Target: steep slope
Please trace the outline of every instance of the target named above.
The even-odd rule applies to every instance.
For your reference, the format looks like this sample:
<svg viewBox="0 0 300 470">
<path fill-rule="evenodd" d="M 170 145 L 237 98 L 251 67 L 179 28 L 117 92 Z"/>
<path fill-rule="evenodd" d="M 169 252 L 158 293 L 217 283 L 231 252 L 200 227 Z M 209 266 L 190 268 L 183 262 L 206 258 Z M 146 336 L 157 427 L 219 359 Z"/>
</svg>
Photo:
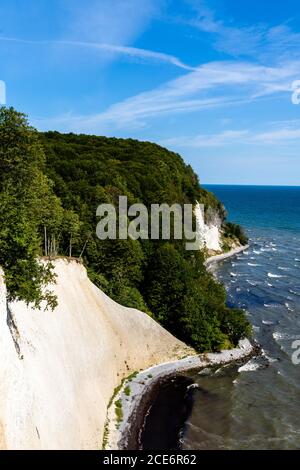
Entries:
<svg viewBox="0 0 300 470">
<path fill-rule="evenodd" d="M 137 310 L 123 307 L 111 300 L 88 279 L 85 268 L 78 262 L 59 259 L 54 262 L 57 282 L 53 289 L 58 299 L 58 307 L 54 312 L 34 310 L 21 301 L 7 305 L 5 287 L 2 276 L 0 276 L 0 433 L 0 449 L 100 449 L 107 406 L 116 386 L 133 371 L 143 369 L 157 363 L 181 357 L 187 353 L 187 347 L 166 331 L 147 315 Z"/>
</svg>

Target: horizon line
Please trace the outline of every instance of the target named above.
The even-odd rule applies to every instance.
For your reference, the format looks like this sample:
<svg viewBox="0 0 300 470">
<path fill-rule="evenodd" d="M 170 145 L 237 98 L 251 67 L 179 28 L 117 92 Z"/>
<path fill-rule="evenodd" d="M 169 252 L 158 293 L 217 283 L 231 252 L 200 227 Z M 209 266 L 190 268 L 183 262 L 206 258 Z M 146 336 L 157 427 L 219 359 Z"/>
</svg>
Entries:
<svg viewBox="0 0 300 470">
<path fill-rule="evenodd" d="M 290 184 L 256 184 L 250 183 L 252 184 L 244 183 L 200 183 L 200 186 L 232 186 L 259 187 L 273 187 L 292 188 L 300 188 L 300 185 Z"/>
</svg>

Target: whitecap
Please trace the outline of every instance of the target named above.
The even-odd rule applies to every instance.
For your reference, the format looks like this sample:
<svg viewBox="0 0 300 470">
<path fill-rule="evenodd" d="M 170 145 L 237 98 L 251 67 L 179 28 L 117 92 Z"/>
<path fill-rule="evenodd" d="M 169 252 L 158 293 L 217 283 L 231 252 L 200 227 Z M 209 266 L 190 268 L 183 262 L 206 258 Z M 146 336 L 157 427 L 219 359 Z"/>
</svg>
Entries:
<svg viewBox="0 0 300 470">
<path fill-rule="evenodd" d="M 212 369 L 208 368 L 205 368 L 201 370 L 198 373 L 198 375 L 211 375 L 212 373 Z"/>
<path fill-rule="evenodd" d="M 267 359 L 269 363 L 273 363 L 278 361 L 278 359 L 277 358 L 273 358 L 267 355 L 264 349 L 262 349 L 262 353 L 263 357 Z"/>
<path fill-rule="evenodd" d="M 291 269 L 289 267 L 285 267 L 279 266 L 278 269 L 281 270 L 285 271 L 289 271 Z"/>
<path fill-rule="evenodd" d="M 187 390 L 199 388 L 199 385 L 195 383 L 192 384 L 187 387 Z"/>
<path fill-rule="evenodd" d="M 289 334 L 277 331 L 278 332 L 273 332 L 273 334 L 272 335 L 275 340 L 292 340 L 299 339 L 300 337 L 299 335 L 289 335 Z"/>
<path fill-rule="evenodd" d="M 254 371 L 260 369 L 262 366 L 254 360 L 252 359 L 244 365 L 240 367 L 239 367 L 238 371 L 239 373 L 243 372 Z"/>
<path fill-rule="evenodd" d="M 265 302 L 264 307 L 269 308 L 281 308 L 282 306 L 282 304 L 276 303 L 272 303 L 270 304 L 266 303 Z"/>
<path fill-rule="evenodd" d="M 289 312 L 290 311 L 293 312 L 294 311 L 290 306 L 288 302 L 287 303 L 286 301 L 285 306 Z"/>
<path fill-rule="evenodd" d="M 269 278 L 281 278 L 284 276 L 275 274 L 269 272 L 268 275 Z"/>
<path fill-rule="evenodd" d="M 248 266 L 255 267 L 262 266 L 256 263 L 248 263 L 247 262 Z"/>
</svg>

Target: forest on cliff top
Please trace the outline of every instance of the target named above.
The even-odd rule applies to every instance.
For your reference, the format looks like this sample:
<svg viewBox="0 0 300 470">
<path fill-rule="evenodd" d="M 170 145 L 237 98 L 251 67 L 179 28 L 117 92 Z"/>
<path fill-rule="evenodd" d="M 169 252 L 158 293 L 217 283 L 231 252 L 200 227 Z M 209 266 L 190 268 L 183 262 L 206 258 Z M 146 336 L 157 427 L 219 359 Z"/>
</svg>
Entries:
<svg viewBox="0 0 300 470">
<path fill-rule="evenodd" d="M 151 204 L 194 204 L 198 201 L 221 217 L 226 235 L 232 233 L 244 244 L 245 236 L 239 227 L 226 223 L 224 208 L 214 195 L 202 188 L 194 171 L 180 156 L 153 143 L 85 135 L 63 134 L 56 132 L 39 133 L 28 125 L 27 117 L 13 109 L 0 108 L 0 265 L 4 270 L 9 300 L 19 299 L 39 305 L 43 300 L 54 309 L 56 300 L 51 293 L 51 288 L 43 289 L 48 282 L 55 281 L 50 263 L 40 264 L 38 256 L 66 256 L 81 257 L 92 281 L 113 299 L 123 305 L 145 311 L 177 337 L 200 351 L 218 350 L 236 345 L 239 339 L 250 334 L 250 327 L 243 311 L 226 307 L 226 290 L 204 267 L 204 251 L 189 251 L 185 249 L 185 240 L 131 240 L 100 240 L 96 235 L 96 208 L 105 202 L 117 206 L 120 196 L 127 196 L 129 205 L 142 202 L 149 209 Z"/>
</svg>

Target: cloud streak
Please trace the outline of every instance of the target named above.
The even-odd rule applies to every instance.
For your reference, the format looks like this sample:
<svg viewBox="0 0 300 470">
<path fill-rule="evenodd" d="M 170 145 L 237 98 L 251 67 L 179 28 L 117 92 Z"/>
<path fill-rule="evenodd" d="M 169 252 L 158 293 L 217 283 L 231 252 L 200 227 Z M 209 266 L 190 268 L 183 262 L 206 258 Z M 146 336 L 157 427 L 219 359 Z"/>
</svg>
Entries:
<svg viewBox="0 0 300 470">
<path fill-rule="evenodd" d="M 0 37 L 0 41 L 38 46 L 49 46 L 72 47 L 83 48 L 97 51 L 101 51 L 108 54 L 125 56 L 142 60 L 160 63 L 167 63 L 185 70 L 195 70 L 195 68 L 184 63 L 175 56 L 160 52 L 134 47 L 110 44 L 91 42 L 60 40 L 42 40 L 36 41 L 16 38 L 4 37 Z"/>
<path fill-rule="evenodd" d="M 161 141 L 160 144 L 169 147 L 167 146 L 178 148 L 209 148 L 230 146 L 237 145 L 283 145 L 294 144 L 299 141 L 300 135 L 300 127 L 291 128 L 287 127 L 280 128 L 274 129 L 267 131 L 254 132 L 249 130 L 228 130 L 213 134 L 201 134 L 194 136 L 189 136 L 175 137 Z"/>
<path fill-rule="evenodd" d="M 138 94 L 118 103 L 112 105 L 100 113 L 88 116 L 68 116 L 67 126 L 76 131 L 97 132 L 105 128 L 105 124 L 119 128 L 137 128 L 145 125 L 148 120 L 170 114 L 185 113 L 204 110 L 208 108 L 242 104 L 281 93 L 291 93 L 293 80 L 300 75 L 300 62 L 292 62 L 281 67 L 266 67 L 246 62 L 227 62 L 216 62 L 205 64 L 192 71 L 165 83 L 155 89 Z M 286 96 L 286 100 L 290 100 L 290 96 Z M 60 124 L 62 124 L 62 118 L 59 118 Z"/>
<path fill-rule="evenodd" d="M 295 32 L 285 23 L 280 24 L 270 27 L 265 24 L 246 25 L 226 24 L 225 21 L 217 19 L 216 12 L 206 6 L 206 2 L 202 0 L 187 0 L 193 9 L 197 17 L 187 22 L 192 26 L 204 32 L 210 34 L 213 38 L 215 49 L 221 52 L 224 52 L 234 57 L 249 57 L 258 58 L 263 61 L 273 61 L 275 62 L 284 58 L 300 58 L 299 46 L 300 38 L 300 34 Z"/>
</svg>

